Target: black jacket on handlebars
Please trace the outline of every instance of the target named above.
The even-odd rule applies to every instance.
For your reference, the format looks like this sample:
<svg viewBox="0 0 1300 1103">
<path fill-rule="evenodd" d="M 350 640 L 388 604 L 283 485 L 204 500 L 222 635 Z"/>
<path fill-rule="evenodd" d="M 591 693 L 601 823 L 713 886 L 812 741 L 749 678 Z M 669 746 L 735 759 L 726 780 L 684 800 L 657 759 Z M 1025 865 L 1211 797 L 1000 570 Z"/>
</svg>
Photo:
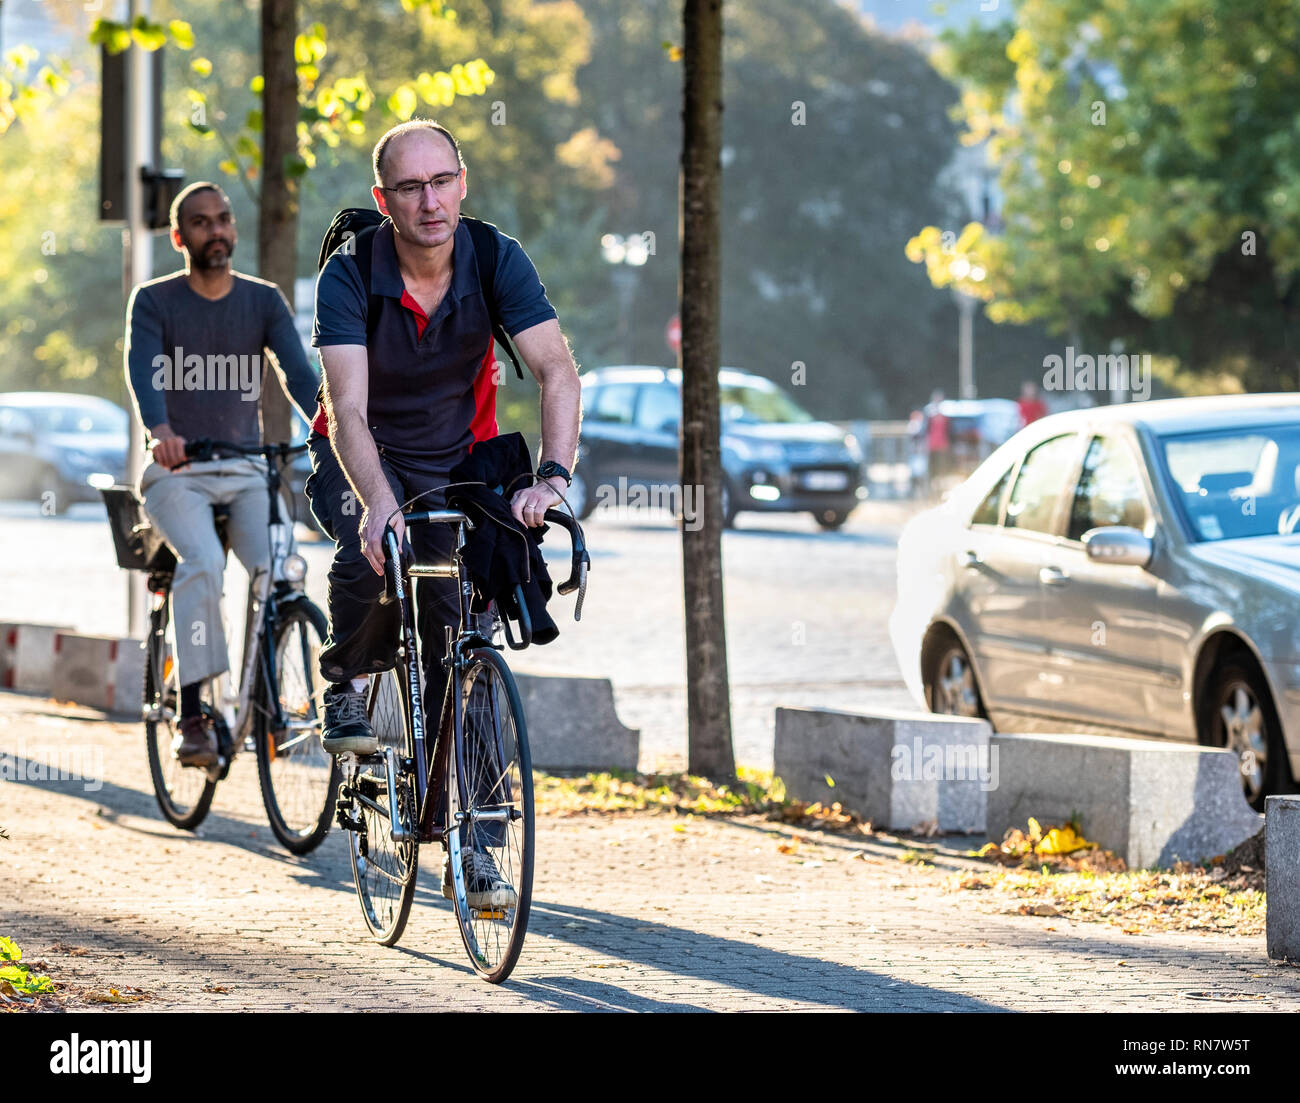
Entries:
<svg viewBox="0 0 1300 1103">
<path fill-rule="evenodd" d="M 476 523 L 462 554 L 475 591 L 471 604 L 472 612 L 484 612 L 495 599 L 502 614 L 517 622 L 520 616 L 513 587 L 521 585 L 532 628 L 532 643 L 545 645 L 560 634 L 545 605 L 552 595 L 552 582 L 539 546 L 548 526 L 530 527 L 518 524 L 511 512 L 509 499 L 518 491 L 531 486 L 533 468 L 530 451 L 521 433 L 511 433 L 476 442 L 469 456 L 450 471 L 449 482 L 483 482 L 486 486 L 453 487 L 447 491 L 448 507 L 466 513 Z"/>
</svg>

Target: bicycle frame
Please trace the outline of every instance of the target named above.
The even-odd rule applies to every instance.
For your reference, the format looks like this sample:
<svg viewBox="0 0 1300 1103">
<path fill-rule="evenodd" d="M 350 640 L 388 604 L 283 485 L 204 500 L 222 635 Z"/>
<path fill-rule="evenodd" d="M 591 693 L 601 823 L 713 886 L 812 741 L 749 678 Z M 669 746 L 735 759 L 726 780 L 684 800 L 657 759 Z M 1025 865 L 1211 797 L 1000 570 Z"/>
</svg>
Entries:
<svg viewBox="0 0 1300 1103">
<path fill-rule="evenodd" d="M 403 576 L 402 560 L 396 536 L 391 530 L 384 534 L 388 554 L 389 586 L 400 611 L 399 659 L 402 664 L 405 691 L 403 703 L 414 744 L 418 842 L 443 841 L 445 830 L 434 818 L 443 771 L 439 770 L 440 754 L 454 753 L 451 734 L 462 721 L 462 705 L 457 687 L 465 664 L 465 651 L 475 646 L 492 646 L 491 640 L 467 628 L 472 619 L 470 604 L 473 593 L 472 583 L 464 570 L 461 555 L 467 530 L 472 530 L 473 522 L 458 510 L 430 510 L 405 516 L 405 524 L 434 523 L 456 524 L 456 542 L 450 561 L 444 564 L 412 564 L 406 574 L 409 578 L 436 577 L 457 579 L 461 629 L 456 635 L 447 627 L 446 650 L 441 662 L 448 675 L 437 731 L 430 741 L 421 691 L 419 645 L 414 616 L 413 586 L 408 589 Z M 390 809 L 397 806 L 394 785 L 395 756 L 391 748 L 387 749 Z M 403 827 L 389 821 L 393 842 L 404 842 L 410 835 Z M 457 778 L 463 776 L 463 764 L 457 763 Z"/>
</svg>

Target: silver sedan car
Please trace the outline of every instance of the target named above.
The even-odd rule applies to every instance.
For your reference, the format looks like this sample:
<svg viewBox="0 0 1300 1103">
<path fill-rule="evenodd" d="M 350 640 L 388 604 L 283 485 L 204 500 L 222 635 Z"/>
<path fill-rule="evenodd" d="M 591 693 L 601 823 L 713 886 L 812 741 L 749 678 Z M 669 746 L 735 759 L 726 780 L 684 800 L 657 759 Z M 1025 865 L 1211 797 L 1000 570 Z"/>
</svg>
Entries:
<svg viewBox="0 0 1300 1103">
<path fill-rule="evenodd" d="M 1120 405 L 1054 415 L 1033 423 L 1003 445 L 939 506 L 911 519 L 899 541 L 899 601 L 890 621 L 893 641 L 908 686 L 933 712 L 987 717 L 998 731 L 1080 731 L 1178 739 L 1233 749 L 1240 755 L 1245 796 L 1260 811 L 1266 794 L 1293 791 L 1300 761 L 1300 396 L 1279 394 L 1182 399 Z"/>
</svg>

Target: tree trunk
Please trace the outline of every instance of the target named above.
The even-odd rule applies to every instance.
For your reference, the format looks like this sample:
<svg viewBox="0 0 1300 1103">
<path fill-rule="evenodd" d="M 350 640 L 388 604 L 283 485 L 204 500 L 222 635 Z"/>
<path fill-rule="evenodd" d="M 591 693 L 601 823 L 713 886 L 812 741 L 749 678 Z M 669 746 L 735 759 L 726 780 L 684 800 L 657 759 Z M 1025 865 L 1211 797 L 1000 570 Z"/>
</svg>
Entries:
<svg viewBox="0 0 1300 1103">
<path fill-rule="evenodd" d="M 298 207 L 298 182 L 285 171 L 297 151 L 298 88 L 294 51 L 297 23 L 297 0 L 261 0 L 261 46 L 264 87 L 262 103 L 263 117 L 263 138 L 258 237 L 259 276 L 280 286 L 292 310 L 295 306 L 296 246 Z M 269 442 L 289 441 L 292 427 L 292 415 L 289 402 L 276 374 L 268 369 L 262 394 L 263 439 Z"/>
<path fill-rule="evenodd" d="M 684 0 L 684 74 L 680 289 L 682 396 L 681 482 L 683 489 L 683 566 L 687 661 L 688 759 L 690 772 L 717 780 L 734 779 L 721 562 L 722 484 L 719 387 L 720 337 L 722 38 L 722 0 Z"/>
</svg>

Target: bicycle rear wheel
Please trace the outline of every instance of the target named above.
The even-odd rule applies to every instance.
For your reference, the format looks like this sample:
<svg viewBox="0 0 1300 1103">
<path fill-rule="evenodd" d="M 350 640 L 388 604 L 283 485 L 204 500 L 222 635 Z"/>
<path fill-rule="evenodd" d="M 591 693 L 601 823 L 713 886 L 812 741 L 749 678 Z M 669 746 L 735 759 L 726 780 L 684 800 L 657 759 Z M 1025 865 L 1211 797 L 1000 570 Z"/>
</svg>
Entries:
<svg viewBox="0 0 1300 1103">
<path fill-rule="evenodd" d="M 447 769 L 448 845 L 455 907 L 462 938 L 476 972 L 490 982 L 501 983 L 512 973 L 522 947 L 530 912 L 534 856 L 534 820 L 532 774 L 523 709 L 514 679 L 500 653 L 487 648 L 473 651 L 461 682 L 462 722 L 458 729 Z M 485 857 L 500 877 L 496 892 L 473 894 Z"/>
<path fill-rule="evenodd" d="M 179 683 L 174 656 L 169 652 L 159 613 L 152 618 L 152 628 L 147 647 L 143 691 L 147 753 L 150 774 L 158 806 L 165 819 L 176 827 L 187 830 L 194 830 L 207 815 L 217 786 L 204 768 L 182 766 L 174 753 L 181 740 L 179 729 Z M 203 700 L 203 712 L 213 718 L 217 715 L 209 700 Z"/>
<path fill-rule="evenodd" d="M 404 693 L 398 671 L 390 670 L 374 676 L 369 703 L 371 725 L 379 741 L 379 754 L 358 761 L 355 776 L 345 782 L 345 800 L 350 801 L 361 829 L 347 831 L 354 881 L 364 918 L 374 938 L 383 945 L 395 945 L 405 928 L 414 895 L 418 865 L 417 813 L 414 779 L 403 763 L 413 761 L 414 751 Z M 385 749 L 392 749 L 396 770 L 392 780 L 396 797 L 395 806 L 390 800 Z M 390 831 L 395 822 L 408 834 L 402 842 L 393 841 Z"/>
<path fill-rule="evenodd" d="M 311 602 L 302 598 L 282 606 L 274 643 L 275 666 L 280 710 L 288 726 L 278 731 L 271 730 L 276 710 L 270 701 L 262 700 L 257 735 L 257 760 L 263 800 L 273 834 L 292 853 L 302 855 L 318 847 L 330 828 L 339 777 L 336 757 L 324 751 L 320 736 L 323 714 L 318 658 L 329 629 L 325 614 Z"/>
</svg>

